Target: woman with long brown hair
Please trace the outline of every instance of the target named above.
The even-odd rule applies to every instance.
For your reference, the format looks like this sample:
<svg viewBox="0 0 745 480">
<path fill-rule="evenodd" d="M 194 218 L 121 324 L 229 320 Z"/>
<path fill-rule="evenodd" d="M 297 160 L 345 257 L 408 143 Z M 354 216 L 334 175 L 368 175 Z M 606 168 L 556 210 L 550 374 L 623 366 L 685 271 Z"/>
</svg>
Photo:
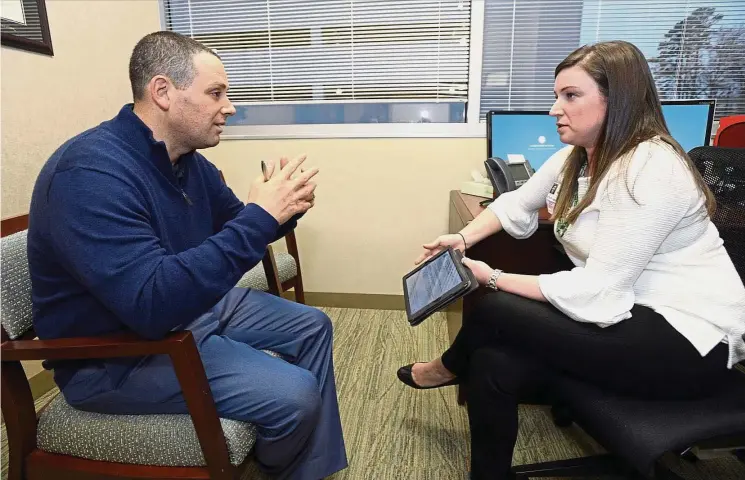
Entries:
<svg viewBox="0 0 745 480">
<path fill-rule="evenodd" d="M 517 404 L 541 386 L 547 376 L 556 370 L 620 394 L 642 398 L 682 399 L 700 397 L 714 390 L 735 363 L 745 359 L 745 289 L 710 217 L 716 202 L 682 147 L 669 135 L 650 68 L 640 50 L 629 42 L 615 41 L 581 47 L 559 64 L 555 71 L 555 103 L 551 110 L 562 142 L 570 145 L 554 154 L 522 188 L 502 195 L 458 234 L 444 235 L 427 245 L 417 264 L 449 246 L 465 251 L 482 239 L 503 229 L 516 238 L 526 238 L 536 231 L 539 209 L 547 206 L 555 223 L 555 234 L 575 266 L 572 270 L 537 276 L 508 274 L 478 261 L 463 259 L 480 283 L 496 291 L 480 299 L 450 348 L 439 359 L 401 367 L 397 376 L 410 387 L 422 389 L 467 383 L 472 450 L 471 465 L 473 480 L 509 478 L 512 453 L 517 433 Z"/>
</svg>

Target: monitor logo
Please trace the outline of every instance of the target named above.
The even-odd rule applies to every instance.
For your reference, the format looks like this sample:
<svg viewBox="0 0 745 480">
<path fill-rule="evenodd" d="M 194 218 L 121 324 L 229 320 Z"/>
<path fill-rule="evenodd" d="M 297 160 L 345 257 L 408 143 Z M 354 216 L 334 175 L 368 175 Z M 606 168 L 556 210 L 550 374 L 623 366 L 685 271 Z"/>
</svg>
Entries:
<svg viewBox="0 0 745 480">
<path fill-rule="evenodd" d="M 540 135 L 536 138 L 536 142 L 529 145 L 529 149 L 539 150 L 546 151 L 547 149 L 551 149 L 556 148 L 554 144 L 548 142 L 548 138 L 544 135 Z"/>
</svg>

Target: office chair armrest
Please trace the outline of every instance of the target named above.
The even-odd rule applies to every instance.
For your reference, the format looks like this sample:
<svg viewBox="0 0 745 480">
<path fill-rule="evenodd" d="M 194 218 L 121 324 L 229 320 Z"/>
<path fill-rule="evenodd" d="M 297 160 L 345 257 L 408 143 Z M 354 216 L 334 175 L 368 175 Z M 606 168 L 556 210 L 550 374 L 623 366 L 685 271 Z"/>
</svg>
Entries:
<svg viewBox="0 0 745 480">
<path fill-rule="evenodd" d="M 152 341 L 146 340 L 134 334 L 127 333 L 98 337 L 82 337 L 47 340 L 15 340 L 3 341 L 1 349 L 2 361 L 49 360 L 62 360 L 121 357 L 142 356 L 156 354 L 169 354 L 183 345 L 187 340 L 193 342 L 193 337 L 190 331 L 183 331 L 170 334 L 162 340 Z"/>
<path fill-rule="evenodd" d="M 23 360 L 62 360 L 142 356 L 156 354 L 166 354 L 170 356 L 209 471 L 211 478 L 225 478 L 227 472 L 232 471 L 227 446 L 202 361 L 196 346 L 193 335 L 190 331 L 181 331 L 170 334 L 162 340 L 150 341 L 129 333 L 100 337 L 84 337 L 49 340 L 34 340 L 4 341 L 1 348 L 2 362 L 17 362 Z M 15 363 L 19 370 L 21 364 Z"/>
</svg>

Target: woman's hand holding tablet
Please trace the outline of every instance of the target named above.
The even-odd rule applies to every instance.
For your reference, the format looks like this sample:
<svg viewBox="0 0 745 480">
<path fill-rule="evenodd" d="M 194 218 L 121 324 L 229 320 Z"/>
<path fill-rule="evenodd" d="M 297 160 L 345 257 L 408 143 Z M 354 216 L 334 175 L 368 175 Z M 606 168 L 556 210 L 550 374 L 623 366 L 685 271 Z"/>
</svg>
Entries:
<svg viewBox="0 0 745 480">
<path fill-rule="evenodd" d="M 411 326 L 417 325 L 433 313 L 442 309 L 456 300 L 478 288 L 479 282 L 470 270 L 462 264 L 462 253 L 458 250 L 448 247 L 428 259 L 403 278 L 403 285 L 407 314 Z"/>
</svg>

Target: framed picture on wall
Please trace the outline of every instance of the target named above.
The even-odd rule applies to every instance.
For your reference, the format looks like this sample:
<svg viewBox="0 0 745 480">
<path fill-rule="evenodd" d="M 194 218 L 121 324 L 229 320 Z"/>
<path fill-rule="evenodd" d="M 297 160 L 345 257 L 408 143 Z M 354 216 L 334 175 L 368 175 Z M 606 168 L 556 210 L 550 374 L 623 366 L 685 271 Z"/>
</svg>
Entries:
<svg viewBox="0 0 745 480">
<path fill-rule="evenodd" d="M 0 44 L 6 46 L 53 56 L 53 51 L 45 4 L 45 0 L 0 0 Z"/>
</svg>

